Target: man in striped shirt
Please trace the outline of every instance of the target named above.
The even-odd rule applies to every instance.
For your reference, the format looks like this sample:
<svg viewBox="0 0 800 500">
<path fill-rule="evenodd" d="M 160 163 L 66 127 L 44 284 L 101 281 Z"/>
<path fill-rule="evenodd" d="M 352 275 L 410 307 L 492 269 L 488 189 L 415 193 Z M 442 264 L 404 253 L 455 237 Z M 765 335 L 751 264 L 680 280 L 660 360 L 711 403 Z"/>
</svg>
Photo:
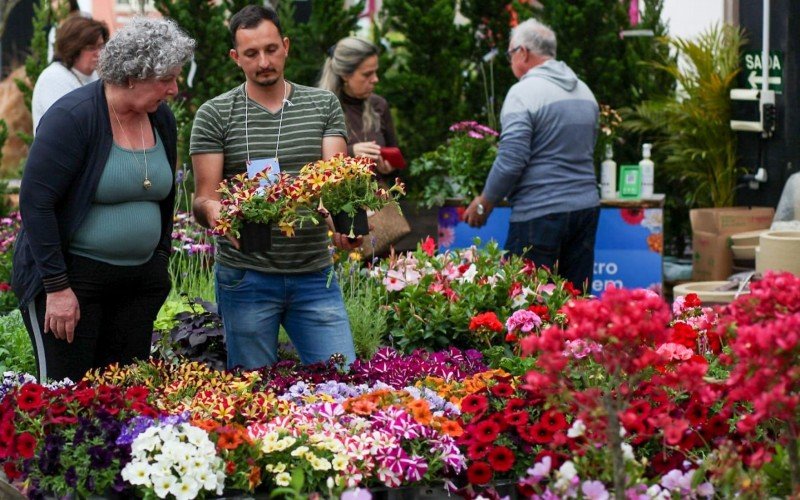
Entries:
<svg viewBox="0 0 800 500">
<path fill-rule="evenodd" d="M 206 227 L 214 227 L 220 213 L 220 195 L 216 191 L 221 181 L 246 171 L 248 164 L 276 159 L 282 172 L 296 173 L 305 164 L 346 152 L 346 128 L 339 100 L 330 92 L 289 82 L 284 79 L 284 67 L 290 47 L 289 39 L 283 36 L 277 14 L 272 9 L 250 4 L 231 18 L 230 29 L 233 46 L 229 54 L 245 74 L 246 82 L 206 102 L 198 109 L 191 134 L 190 147 L 195 178 L 196 196 L 193 207 L 197 220 Z M 217 299 L 225 327 L 229 368 L 254 369 L 277 362 L 277 341 L 279 326 L 283 325 L 304 363 L 326 361 L 335 353 L 343 354 L 349 365 L 355 358 L 352 336 L 340 289 L 335 279 L 328 285 L 332 262 L 329 246 L 328 228 L 322 224 L 299 227 L 294 237 L 284 237 L 277 228 L 273 228 L 271 251 L 256 253 L 242 253 L 235 238 L 218 238 L 216 271 Z M 356 248 L 361 242 L 350 243 L 343 234 L 334 233 L 334 245 L 346 249 Z"/>
</svg>

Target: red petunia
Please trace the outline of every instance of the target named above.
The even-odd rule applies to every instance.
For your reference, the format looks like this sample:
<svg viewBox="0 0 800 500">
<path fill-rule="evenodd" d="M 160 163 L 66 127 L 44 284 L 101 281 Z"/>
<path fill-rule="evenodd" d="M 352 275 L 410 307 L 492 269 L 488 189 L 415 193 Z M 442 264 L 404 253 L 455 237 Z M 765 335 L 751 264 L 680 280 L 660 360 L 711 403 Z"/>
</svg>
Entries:
<svg viewBox="0 0 800 500">
<path fill-rule="evenodd" d="M 705 441 L 710 442 L 717 438 L 724 436 L 729 433 L 730 426 L 725 416 L 721 415 L 713 415 L 703 426 L 701 433 Z"/>
<path fill-rule="evenodd" d="M 549 410 L 542 414 L 540 421 L 544 428 L 552 433 L 569 428 L 569 426 L 564 415 L 556 410 Z"/>
<path fill-rule="evenodd" d="M 504 413 L 504 417 L 506 424 L 517 427 L 522 426 L 528 423 L 529 416 L 527 412 L 522 410 L 510 412 L 506 410 Z"/>
<path fill-rule="evenodd" d="M 507 401 L 504 409 L 508 412 L 513 412 L 519 410 L 525 409 L 527 405 L 526 400 L 519 398 L 514 398 Z"/>
<path fill-rule="evenodd" d="M 21 472 L 17 468 L 15 462 L 4 462 L 3 469 L 6 475 L 10 482 L 12 482 L 21 476 Z"/>
<path fill-rule="evenodd" d="M 498 397 L 504 398 L 508 398 L 514 395 L 515 391 L 511 385 L 507 383 L 500 383 L 495 385 L 490 389 L 493 394 Z"/>
<path fill-rule="evenodd" d="M 145 402 L 149 394 L 149 388 L 142 386 L 135 386 L 128 389 L 125 394 L 125 400 L 130 401 Z"/>
<path fill-rule="evenodd" d="M 474 427 L 474 436 L 477 442 L 486 443 L 492 443 L 497 437 L 501 431 L 501 426 L 492 420 L 484 420 Z"/>
<path fill-rule="evenodd" d="M 467 479 L 469 483 L 477 485 L 485 484 L 491 481 L 493 474 L 489 465 L 484 462 L 475 462 L 467 469 Z"/>
<path fill-rule="evenodd" d="M 45 388 L 37 384 L 26 384 L 20 388 L 16 398 L 19 409 L 29 413 L 38 412 L 46 403 L 43 397 Z"/>
<path fill-rule="evenodd" d="M 527 428 L 526 435 L 522 438 L 530 442 L 538 444 L 549 444 L 553 438 L 554 432 L 544 426 L 540 421 Z"/>
<path fill-rule="evenodd" d="M 684 413 L 685 417 L 690 421 L 693 426 L 698 426 L 704 423 L 706 419 L 708 410 L 706 406 L 695 401 L 690 404 L 686 409 Z"/>
<path fill-rule="evenodd" d="M 487 443 L 474 443 L 468 447 L 467 452 L 468 458 L 473 461 L 479 460 L 485 457 L 491 449 L 491 445 Z"/>
<path fill-rule="evenodd" d="M 475 394 L 471 394 L 462 399 L 461 404 L 461 409 L 462 413 L 475 414 L 486 410 L 488 405 L 488 401 L 486 397 L 482 395 Z"/>
<path fill-rule="evenodd" d="M 494 312 L 489 311 L 475 315 L 470 321 L 469 328 L 472 332 L 481 329 L 487 329 L 494 332 L 499 332 L 503 331 L 504 327 L 503 323 L 498 318 Z"/>
<path fill-rule="evenodd" d="M 563 286 L 563 290 L 568 292 L 573 297 L 578 297 L 582 293 L 580 289 L 575 288 L 573 284 L 569 281 L 565 281 Z"/>
<path fill-rule="evenodd" d="M 508 448 L 504 446 L 497 446 L 490 451 L 488 457 L 489 463 L 494 470 L 500 472 L 505 472 L 509 470 L 513 467 L 515 461 L 515 457 L 512 451 Z"/>
<path fill-rule="evenodd" d="M 90 388 L 83 388 L 85 389 L 76 390 L 73 394 L 75 398 L 81 406 L 85 408 L 89 406 L 93 401 L 95 397 L 95 393 L 94 389 Z"/>
<path fill-rule="evenodd" d="M 15 446 L 16 452 L 20 457 L 28 459 L 34 456 L 36 445 L 36 439 L 30 432 L 24 432 L 16 437 Z"/>
</svg>

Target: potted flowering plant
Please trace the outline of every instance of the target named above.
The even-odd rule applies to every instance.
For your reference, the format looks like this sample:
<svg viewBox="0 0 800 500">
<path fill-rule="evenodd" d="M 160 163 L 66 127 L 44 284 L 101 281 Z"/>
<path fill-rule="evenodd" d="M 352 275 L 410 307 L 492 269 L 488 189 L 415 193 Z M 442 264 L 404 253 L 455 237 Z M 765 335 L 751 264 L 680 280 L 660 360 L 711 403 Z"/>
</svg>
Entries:
<svg viewBox="0 0 800 500">
<path fill-rule="evenodd" d="M 299 181 L 305 188 L 309 197 L 319 198 L 319 210 L 328 212 L 332 215 L 336 231 L 347 234 L 351 238 L 369 233 L 366 210 L 379 211 L 391 202 L 396 204 L 395 197 L 404 194 L 404 185 L 398 178 L 389 189 L 379 186 L 370 160 L 365 158 L 355 158 L 342 155 L 337 155 L 328 160 L 321 160 L 307 165 L 302 168 L 299 175 Z"/>
<path fill-rule="evenodd" d="M 283 172 L 272 177 L 266 169 L 251 178 L 244 172 L 220 184 L 218 191 L 221 195 L 222 210 L 213 232 L 218 235 L 230 234 L 241 239 L 242 251 L 248 253 L 270 250 L 271 246 L 271 225 L 275 223 L 285 236 L 293 237 L 295 228 L 308 221 L 318 223 L 311 206 L 307 190 L 302 189 L 297 179 Z"/>
<path fill-rule="evenodd" d="M 428 208 L 444 205 L 446 200 L 455 198 L 469 200 L 480 194 L 497 152 L 498 132 L 475 121 L 463 121 L 453 124 L 449 129 L 451 134 L 446 143 L 412 161 L 409 166 L 410 173 L 409 178 L 413 180 L 413 191 L 419 198 L 420 203 Z"/>
</svg>

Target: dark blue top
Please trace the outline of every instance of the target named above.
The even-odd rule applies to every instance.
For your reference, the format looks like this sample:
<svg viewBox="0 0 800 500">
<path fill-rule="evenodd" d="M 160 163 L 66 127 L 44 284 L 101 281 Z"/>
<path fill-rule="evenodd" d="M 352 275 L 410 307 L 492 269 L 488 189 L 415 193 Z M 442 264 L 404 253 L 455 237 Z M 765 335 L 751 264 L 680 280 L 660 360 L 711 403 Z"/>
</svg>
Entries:
<svg viewBox="0 0 800 500">
<path fill-rule="evenodd" d="M 12 286 L 23 307 L 43 289 L 47 292 L 55 292 L 69 287 L 65 257 L 70 239 L 83 222 L 90 209 L 113 143 L 112 130 L 102 81 L 97 81 L 70 92 L 55 103 L 42 117 L 24 169 L 20 193 L 20 208 L 23 228 L 17 237 L 13 266 Z M 173 172 L 177 161 L 177 133 L 175 119 L 168 106 L 162 103 L 154 113 L 149 114 L 150 121 L 163 140 L 168 160 Z M 175 188 L 173 184 L 168 196 L 159 203 L 161 218 L 161 237 L 155 252 L 166 260 L 170 251 Z"/>
</svg>

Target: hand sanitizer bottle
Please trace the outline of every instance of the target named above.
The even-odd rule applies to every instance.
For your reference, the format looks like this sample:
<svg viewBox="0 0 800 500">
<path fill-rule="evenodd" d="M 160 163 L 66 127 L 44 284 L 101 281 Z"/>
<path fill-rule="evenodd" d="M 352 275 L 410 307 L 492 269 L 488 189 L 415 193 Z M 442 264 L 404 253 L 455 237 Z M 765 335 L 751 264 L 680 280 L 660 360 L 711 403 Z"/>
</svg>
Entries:
<svg viewBox="0 0 800 500">
<path fill-rule="evenodd" d="M 617 165 L 613 158 L 613 148 L 612 144 L 607 144 L 605 152 L 605 160 L 601 162 L 601 170 L 600 174 L 601 182 L 601 188 L 600 193 L 602 199 L 613 199 L 617 197 L 616 191 L 617 187 Z"/>
<path fill-rule="evenodd" d="M 648 143 L 644 143 L 642 146 L 642 154 L 643 158 L 639 163 L 641 170 L 641 198 L 649 198 L 653 196 L 654 192 L 654 162 L 650 159 L 651 155 L 652 144 Z"/>
</svg>

